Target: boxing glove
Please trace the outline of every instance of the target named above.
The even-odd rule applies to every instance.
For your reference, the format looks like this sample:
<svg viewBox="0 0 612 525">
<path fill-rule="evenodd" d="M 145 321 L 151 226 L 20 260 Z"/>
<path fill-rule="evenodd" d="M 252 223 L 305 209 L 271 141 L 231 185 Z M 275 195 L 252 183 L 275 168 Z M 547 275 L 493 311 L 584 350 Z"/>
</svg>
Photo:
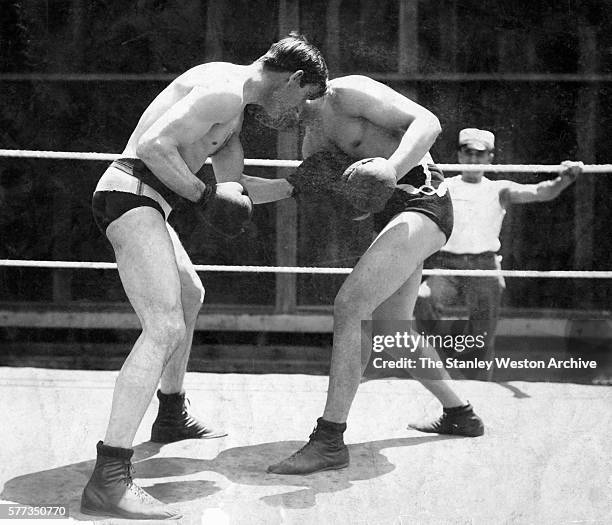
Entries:
<svg viewBox="0 0 612 525">
<path fill-rule="evenodd" d="M 396 171 L 387 159 L 378 157 L 365 159 L 355 162 L 344 171 L 336 186 L 336 191 L 341 194 L 354 208 L 364 212 L 377 213 L 383 210 L 387 202 L 392 195 L 396 187 Z"/>
<path fill-rule="evenodd" d="M 237 182 L 226 182 L 217 184 L 207 184 L 202 196 L 195 204 L 203 221 L 219 233 L 228 238 L 234 238 L 243 232 L 244 228 L 250 221 L 253 208 L 253 203 L 243 186 Z"/>
<path fill-rule="evenodd" d="M 320 151 L 304 159 L 292 174 L 287 177 L 288 182 L 292 184 L 294 197 L 300 194 L 329 194 L 334 191 L 335 185 L 339 181 L 343 170 L 354 160 L 342 153 L 325 151 Z"/>
<path fill-rule="evenodd" d="M 352 158 L 342 153 L 323 151 L 316 153 L 304 160 L 300 166 L 286 179 L 294 186 L 293 197 L 302 193 L 334 195 L 358 210 L 364 212 L 376 213 L 382 210 L 396 187 L 396 181 L 395 170 L 385 158 L 371 158 L 353 162 Z"/>
</svg>

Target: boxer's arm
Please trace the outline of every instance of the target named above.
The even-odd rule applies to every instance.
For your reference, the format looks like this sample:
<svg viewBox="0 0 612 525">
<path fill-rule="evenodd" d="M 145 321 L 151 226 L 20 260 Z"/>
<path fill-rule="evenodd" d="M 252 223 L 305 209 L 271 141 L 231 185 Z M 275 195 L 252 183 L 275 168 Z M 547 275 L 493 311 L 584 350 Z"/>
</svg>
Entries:
<svg viewBox="0 0 612 525">
<path fill-rule="evenodd" d="M 419 164 L 429 151 L 441 131 L 441 127 L 437 117 L 424 108 L 420 108 L 424 111 L 419 110 L 417 115 L 404 134 L 398 147 L 388 160 L 396 168 L 396 178 L 400 178 L 406 173 Z"/>
<path fill-rule="evenodd" d="M 261 204 L 273 202 L 285 199 L 291 197 L 294 189 L 292 185 L 284 178 L 276 179 L 269 179 L 251 176 L 243 174 L 239 181 L 246 189 L 254 204 Z"/>
<path fill-rule="evenodd" d="M 294 187 L 285 179 L 268 179 L 246 175 L 242 173 L 244 166 L 244 151 L 238 135 L 234 134 L 223 148 L 210 158 L 215 174 L 218 183 L 234 181 L 239 182 L 247 191 L 254 204 L 260 204 L 277 201 L 290 197 Z"/>
<path fill-rule="evenodd" d="M 427 109 L 402 95 L 385 85 L 367 77 L 354 76 L 348 77 L 340 94 L 341 103 L 355 116 L 363 118 L 384 129 L 403 133 L 400 143 L 396 150 L 389 158 L 398 178 L 420 163 L 434 143 L 441 130 L 441 126 L 437 117 Z"/>
<path fill-rule="evenodd" d="M 512 183 L 500 191 L 500 201 L 502 205 L 549 201 L 558 197 L 560 193 L 573 183 L 578 175 L 582 172 L 582 162 L 563 161 L 562 165 L 566 168 L 559 176 L 554 179 L 541 182 L 537 184 L 524 184 Z"/>
<path fill-rule="evenodd" d="M 215 124 L 228 122 L 237 116 L 242 109 L 242 102 L 239 96 L 231 93 L 221 93 L 198 87 L 193 89 L 182 99 L 175 104 L 143 133 L 138 142 L 136 154 L 166 186 L 179 195 L 194 202 L 199 200 L 203 193 L 205 186 L 191 171 L 179 153 L 180 146 L 192 144 L 203 138 Z"/>
<path fill-rule="evenodd" d="M 244 151 L 238 134 L 234 133 L 222 148 L 210 157 L 215 177 L 218 183 L 225 182 L 238 182 L 240 180 L 244 166 Z"/>
</svg>

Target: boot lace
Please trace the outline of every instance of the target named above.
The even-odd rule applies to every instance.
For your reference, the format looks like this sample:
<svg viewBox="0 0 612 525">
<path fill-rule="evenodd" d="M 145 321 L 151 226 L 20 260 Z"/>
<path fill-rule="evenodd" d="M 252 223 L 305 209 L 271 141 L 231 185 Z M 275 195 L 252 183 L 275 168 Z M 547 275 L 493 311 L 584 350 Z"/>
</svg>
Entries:
<svg viewBox="0 0 612 525">
<path fill-rule="evenodd" d="M 444 413 L 436 419 L 432 421 L 427 425 L 426 426 L 432 430 L 437 431 L 437 430 L 441 430 L 447 426 L 448 422 L 448 414 Z"/>
<path fill-rule="evenodd" d="M 197 435 L 204 435 L 212 431 L 201 421 L 197 418 L 192 416 L 189 411 L 191 404 L 189 399 L 185 397 L 185 399 L 181 413 L 181 419 L 183 424 L 185 428 L 193 432 Z"/>
<path fill-rule="evenodd" d="M 140 499 L 141 502 L 151 504 L 157 503 L 157 501 L 148 493 L 137 484 L 133 480 L 135 472 L 135 469 L 131 462 L 126 462 L 126 478 L 125 480 L 128 486 L 128 490 Z"/>
<path fill-rule="evenodd" d="M 304 454 L 308 449 L 312 447 L 312 443 L 315 438 L 317 434 L 317 427 L 315 427 L 309 436 L 309 441 L 302 447 L 286 459 L 289 460 L 295 459 Z"/>
<path fill-rule="evenodd" d="M 191 405 L 191 403 L 189 399 L 185 397 L 184 402 L 182 406 L 181 415 L 182 418 L 187 420 L 192 419 L 189 412 L 189 408 Z"/>
</svg>

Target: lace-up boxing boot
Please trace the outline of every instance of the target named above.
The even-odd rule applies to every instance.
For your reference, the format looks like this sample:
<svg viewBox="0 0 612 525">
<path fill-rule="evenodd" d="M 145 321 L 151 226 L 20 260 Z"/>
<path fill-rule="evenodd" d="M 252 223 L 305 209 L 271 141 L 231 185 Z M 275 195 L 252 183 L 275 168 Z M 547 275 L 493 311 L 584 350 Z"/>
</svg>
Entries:
<svg viewBox="0 0 612 525">
<path fill-rule="evenodd" d="M 152 520 L 178 520 L 181 516 L 179 512 L 167 505 L 154 498 L 132 481 L 133 469 L 131 460 L 134 450 L 107 446 L 101 440 L 97 445 L 97 459 L 93 473 L 83 492 L 81 500 L 81 512 L 88 515 L 107 516 L 131 519 Z"/>
<path fill-rule="evenodd" d="M 276 474 L 295 475 L 304 475 L 319 471 L 346 468 L 349 464 L 349 454 L 347 446 L 343 443 L 343 433 L 346 429 L 346 423 L 334 423 L 318 418 L 317 425 L 309 437 L 309 442 L 302 448 L 286 459 L 267 468 L 267 472 Z"/>
<path fill-rule="evenodd" d="M 185 397 L 185 393 L 165 394 L 158 390 L 157 395 L 159 402 L 159 408 L 157 417 L 152 426 L 151 441 L 159 443 L 168 443 L 188 439 L 208 439 L 226 436 L 227 432 L 216 430 L 206 426 L 205 424 L 189 414 L 188 407 L 189 402 Z"/>
</svg>

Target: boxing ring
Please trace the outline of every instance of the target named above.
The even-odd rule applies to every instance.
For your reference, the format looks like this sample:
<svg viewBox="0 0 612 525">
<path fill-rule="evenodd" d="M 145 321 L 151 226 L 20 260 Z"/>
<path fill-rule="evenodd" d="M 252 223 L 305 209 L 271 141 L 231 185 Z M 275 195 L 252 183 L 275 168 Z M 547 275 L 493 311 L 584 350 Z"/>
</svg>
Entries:
<svg viewBox="0 0 612 525">
<path fill-rule="evenodd" d="M 283 305 L 271 312 L 260 312 L 248 310 L 233 315 L 225 311 L 206 311 L 206 315 L 201 315 L 198 321 L 197 330 L 221 330 L 279 332 L 303 332 L 328 333 L 332 331 L 333 320 L 330 313 L 323 308 L 312 312 L 298 311 L 294 305 Z M 28 314 L 22 310 L 16 311 L 0 307 L 0 326 L 33 326 L 43 328 L 139 328 L 138 319 L 129 312 L 115 311 L 102 318 L 96 314 L 95 305 L 79 304 L 80 312 L 76 315 L 68 309 L 52 307 L 42 313 L 35 312 Z M 575 270 L 571 271 L 503 270 L 468 270 L 424 269 L 422 275 L 470 276 L 516 278 L 526 278 L 606 280 L 612 278 L 612 271 Z M 298 275 L 340 276 L 350 274 L 351 267 L 303 267 L 295 265 L 255 266 L 241 265 L 195 264 L 197 272 L 214 272 L 240 274 L 273 274 L 283 279 Z M 547 319 L 533 318 L 533 312 L 519 312 L 511 319 L 501 319 L 499 327 L 500 335 L 527 335 L 532 333 L 561 336 L 571 319 L 551 322 Z M 0 157 L 49 160 L 94 161 L 111 161 L 119 158 L 120 154 L 87 152 L 71 152 L 0 149 Z M 70 270 L 115 270 L 117 265 L 109 262 L 7 259 L 0 259 L 0 267 Z M 487 171 L 494 173 L 525 173 L 548 174 L 560 173 L 563 169 L 562 165 L 516 164 L 487 165 Z M 270 159 L 245 159 L 245 165 L 251 167 L 280 168 L 295 168 L 301 161 Z M 482 171 L 482 165 L 438 164 L 444 172 Z M 601 175 L 612 172 L 612 164 L 593 164 L 584 166 L 583 173 Z"/>
<path fill-rule="evenodd" d="M 474 439 L 422 434 L 405 428 L 408 422 L 438 414 L 439 405 L 418 382 L 403 377 L 364 378 L 353 406 L 345 439 L 351 453 L 351 464 L 347 469 L 294 478 L 265 473 L 266 466 L 301 447 L 325 402 L 327 377 L 293 372 L 289 374 L 249 374 L 188 372 L 185 387 L 196 413 L 230 432 L 226 438 L 200 441 L 189 440 L 162 446 L 149 441 L 148 432 L 157 410 L 154 399 L 135 438 L 135 479 L 156 498 L 179 505 L 185 516 L 180 523 L 221 525 L 330 524 L 372 525 L 443 524 L 603 524 L 612 522 L 612 457 L 609 453 L 609 437 L 612 430 L 612 390 L 601 385 L 538 381 L 526 377 L 491 383 L 463 380 L 456 389 L 473 404 L 488 428 L 484 436 Z M 30 506 L 66 504 L 73 522 L 93 522 L 79 512 L 79 497 L 93 466 L 96 441 L 104 435 L 117 371 L 69 370 L 23 367 L 0 367 L 0 416 L 5 423 L 0 451 L 0 502 Z M 294 322 L 294 330 L 330 332 L 333 319 L 328 312 L 300 322 L 300 313 L 271 313 L 233 324 L 227 315 L 203 311 L 196 329 L 237 329 L 281 331 Z M 500 276 L 507 278 L 586 279 L 611 280 L 612 271 L 460 270 L 427 269 L 423 275 Z M 346 275 L 352 270 L 346 267 L 195 265 L 198 272 Z M 0 267 L 116 271 L 116 264 L 108 262 L 1 259 Z M 120 155 L 100 153 L 0 150 L 0 157 L 111 161 Z M 81 322 L 72 317 L 38 318 L 38 326 L 110 327 L 103 312 L 82 312 Z M 558 165 L 489 165 L 489 172 L 558 173 L 563 169 Z M 33 318 L 21 312 L 4 310 L 0 312 L 0 326 L 29 327 Z M 300 162 L 289 160 L 245 159 L 245 166 L 293 168 Z M 554 320 L 530 320 L 530 329 L 565 334 L 568 320 L 556 327 Z M 111 326 L 139 327 L 134 314 L 126 312 L 113 319 Z M 438 164 L 446 172 L 483 171 L 482 165 Z M 612 173 L 612 165 L 584 165 L 584 173 Z M 99 519 L 92 523 L 135 523 L 116 519 Z"/>
</svg>

